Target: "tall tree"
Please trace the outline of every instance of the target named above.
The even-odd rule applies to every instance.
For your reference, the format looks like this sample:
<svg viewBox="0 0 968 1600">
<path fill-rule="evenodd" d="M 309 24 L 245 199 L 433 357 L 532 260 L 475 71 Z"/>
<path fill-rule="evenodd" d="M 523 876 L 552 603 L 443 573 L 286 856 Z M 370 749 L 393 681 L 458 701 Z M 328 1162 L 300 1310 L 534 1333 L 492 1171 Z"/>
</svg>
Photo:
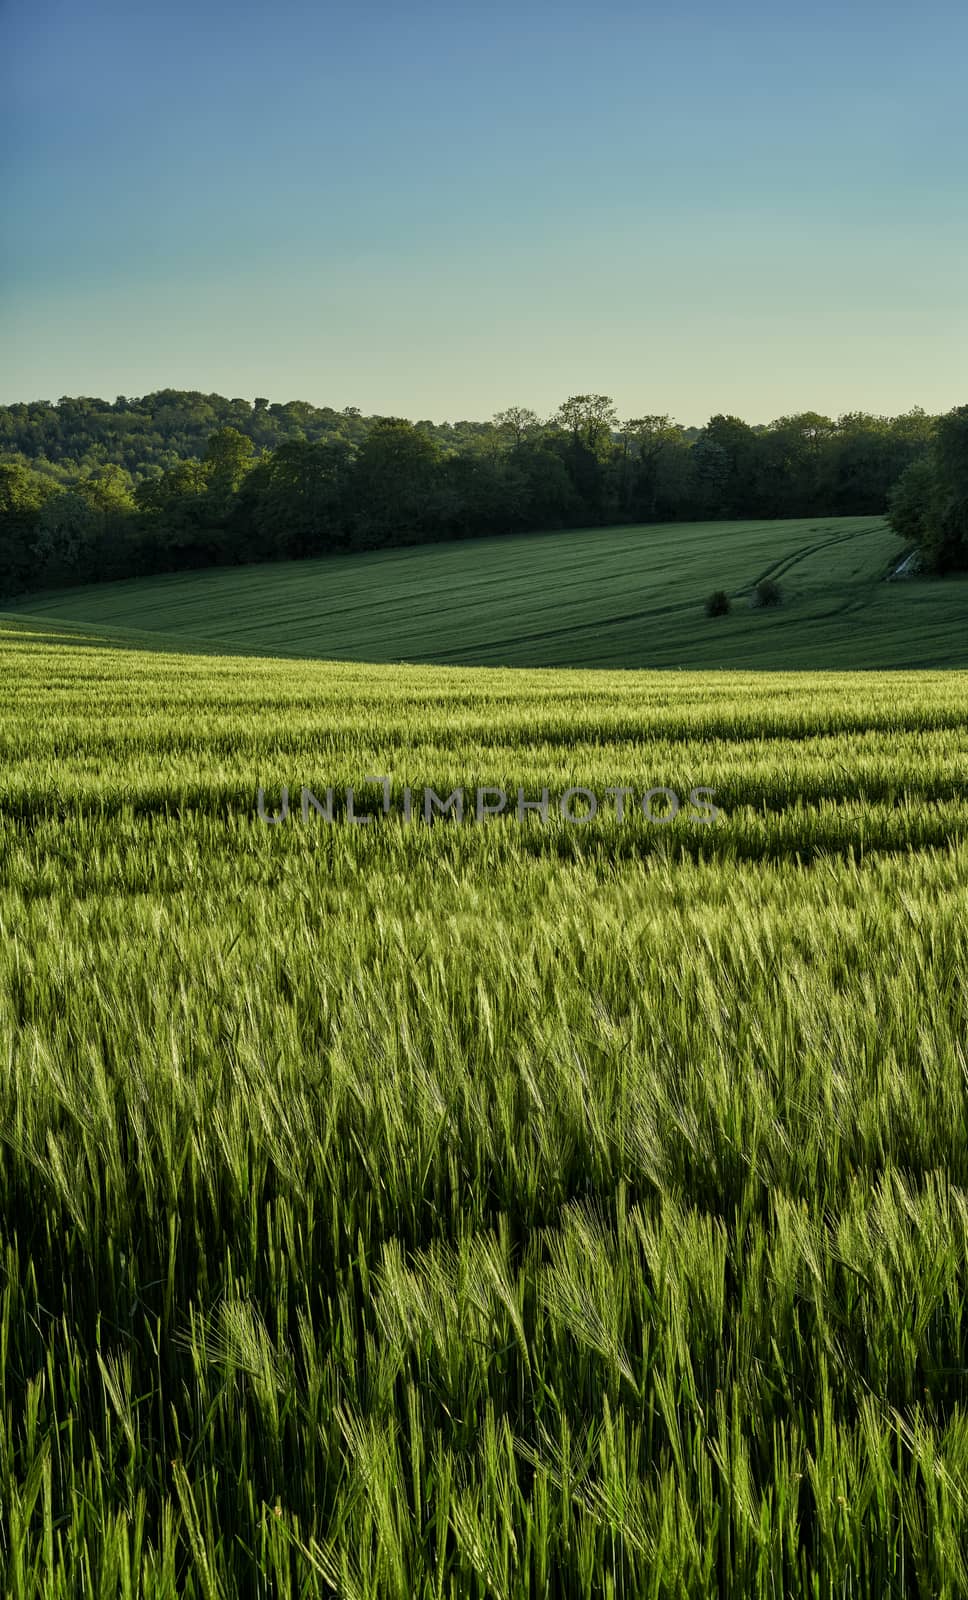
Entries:
<svg viewBox="0 0 968 1600">
<path fill-rule="evenodd" d="M 247 476 L 239 494 L 238 535 L 240 549 L 259 551 L 272 556 L 302 557 L 318 555 L 346 546 L 347 499 L 353 451 L 349 442 L 338 435 L 313 442 L 292 440 L 263 458 Z"/>
<path fill-rule="evenodd" d="M 254 463 L 255 450 L 252 440 L 234 427 L 226 426 L 215 431 L 208 440 L 203 460 L 208 475 L 202 516 L 209 533 L 208 544 L 217 559 L 234 559 L 234 523 L 239 505 L 239 492 Z"/>
<path fill-rule="evenodd" d="M 136 566 L 137 531 L 133 514 L 136 506 L 129 475 L 114 463 L 83 475 L 72 489 L 47 500 L 41 511 L 34 549 L 45 582 L 54 584 L 106 579 L 125 575 Z"/>
<path fill-rule="evenodd" d="M 435 511 L 434 492 L 437 485 L 441 453 L 438 443 L 405 419 L 387 417 L 377 419 L 358 452 L 353 478 L 354 520 L 361 542 L 383 544 L 395 533 L 412 536 L 425 526 L 432 529 Z"/>
<path fill-rule="evenodd" d="M 968 406 L 961 406 L 941 417 L 936 426 L 933 453 L 937 486 L 927 526 L 930 554 L 937 570 L 944 571 L 968 568 Z"/>
<path fill-rule="evenodd" d="M 757 435 L 745 421 L 733 415 L 720 413 L 712 416 L 698 437 L 722 449 L 725 453 L 727 466 L 720 482 L 721 514 L 732 516 L 748 514 L 756 510 L 759 496 L 758 469 L 759 458 Z"/>
<path fill-rule="evenodd" d="M 560 430 L 564 440 L 563 459 L 578 497 L 596 521 L 602 519 L 608 500 L 610 462 L 616 451 L 614 433 L 618 427 L 617 413 L 610 397 L 602 395 L 582 394 L 569 397 L 558 409 L 551 420 L 553 426 Z"/>
<path fill-rule="evenodd" d="M 955 408 L 937 421 L 931 447 L 925 459 L 915 461 L 902 477 L 891 496 L 890 517 L 892 525 L 901 536 L 918 544 L 929 567 L 938 573 L 968 569 L 968 409 L 967 405 Z"/>
<path fill-rule="evenodd" d="M 624 510 L 636 518 L 654 519 L 658 513 L 664 485 L 663 465 L 667 458 L 686 449 L 682 428 L 667 415 L 652 414 L 625 421 L 621 426 L 622 453 L 620 498 Z"/>
<path fill-rule="evenodd" d="M 496 431 L 510 442 L 513 448 L 520 448 L 525 441 L 536 436 L 541 427 L 540 419 L 534 411 L 523 407 L 513 406 L 493 416 L 493 425 Z"/>
<path fill-rule="evenodd" d="M 39 581 L 38 567 L 34 546 L 43 506 L 56 492 L 55 486 L 19 462 L 0 462 L 0 595 L 11 596 L 20 593 L 32 583 Z"/>
<path fill-rule="evenodd" d="M 614 432 L 618 426 L 617 412 L 611 398 L 604 395 L 583 394 L 572 396 L 562 403 L 552 418 L 552 422 L 598 458 L 605 459 L 610 452 Z"/>
</svg>

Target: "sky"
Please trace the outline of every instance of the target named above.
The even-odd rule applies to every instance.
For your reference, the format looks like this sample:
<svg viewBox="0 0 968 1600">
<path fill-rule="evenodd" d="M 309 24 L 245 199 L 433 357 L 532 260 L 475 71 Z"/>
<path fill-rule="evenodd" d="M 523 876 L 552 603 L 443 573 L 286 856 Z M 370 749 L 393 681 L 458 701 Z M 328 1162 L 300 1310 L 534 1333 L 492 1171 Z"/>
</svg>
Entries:
<svg viewBox="0 0 968 1600">
<path fill-rule="evenodd" d="M 548 415 L 571 393 L 608 393 L 623 417 L 659 412 L 693 426 L 722 411 L 759 423 L 796 411 L 940 412 L 968 401 L 968 7 L 945 0 L 739 3 L 426 3 L 176 0 L 0 0 L 0 403 L 84 394 L 110 399 L 174 387 L 436 420 L 483 419 L 512 404 Z"/>
</svg>

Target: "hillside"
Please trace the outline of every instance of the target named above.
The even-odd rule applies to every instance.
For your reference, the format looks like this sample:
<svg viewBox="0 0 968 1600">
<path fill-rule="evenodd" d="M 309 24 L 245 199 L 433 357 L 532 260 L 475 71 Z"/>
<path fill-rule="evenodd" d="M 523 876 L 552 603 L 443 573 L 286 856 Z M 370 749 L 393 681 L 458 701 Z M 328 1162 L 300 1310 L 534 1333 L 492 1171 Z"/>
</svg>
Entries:
<svg viewBox="0 0 968 1600">
<path fill-rule="evenodd" d="M 880 517 L 636 526 L 454 542 L 314 560 L 212 569 L 29 595 L 8 616 L 64 623 L 163 647 L 205 646 L 216 651 L 354 660 L 525 666 L 805 669 L 968 666 L 968 579 L 883 582 L 903 552 L 896 536 Z M 747 601 L 754 583 L 765 574 L 778 579 L 784 602 L 776 611 L 753 610 Z M 707 618 L 703 600 L 717 587 L 734 597 L 730 616 Z"/>
</svg>

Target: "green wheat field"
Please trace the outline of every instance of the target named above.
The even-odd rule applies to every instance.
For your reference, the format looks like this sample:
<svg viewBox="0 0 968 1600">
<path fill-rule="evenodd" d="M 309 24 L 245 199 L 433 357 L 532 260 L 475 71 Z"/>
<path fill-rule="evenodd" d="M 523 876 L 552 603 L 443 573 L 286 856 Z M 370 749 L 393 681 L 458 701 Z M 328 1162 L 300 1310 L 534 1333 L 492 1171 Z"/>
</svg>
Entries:
<svg viewBox="0 0 968 1600">
<path fill-rule="evenodd" d="M 122 584 L 106 587 L 98 616 L 77 597 L 73 624 L 7 616 L 0 632 L 0 1589 L 15 1599 L 233 1600 L 237 1596 L 436 1600 L 960 1597 L 968 1585 L 968 673 L 541 671 L 556 647 L 515 658 L 513 616 L 493 650 L 533 669 L 379 665 L 136 649 L 109 630 L 147 626 Z M 404 822 L 403 789 L 549 791 L 711 787 L 719 818 L 649 823 L 636 803 L 574 826 L 559 815 Z M 219 648 L 265 649 L 276 601 L 262 570 L 230 574 Z M 359 787 L 374 821 L 259 820 L 256 791 L 277 811 L 282 790 Z M 208 575 L 162 580 L 173 606 L 157 627 L 201 636 Z M 859 544 L 817 553 L 820 561 L 857 559 L 856 599 L 884 564 L 874 526 Z M 427 632 L 403 596 L 388 656 Z M 340 655 L 341 637 L 305 624 L 290 648 Z M 690 624 L 695 639 L 763 623 L 739 612 Z M 771 563 L 749 550 L 722 581 L 740 591 Z M 442 617 L 440 656 L 457 656 L 468 630 Z M 604 659 L 634 666 L 619 629 Z M 390 779 L 391 813 L 382 815 L 374 775 Z M 911 639 L 871 650 L 910 661 Z M 278 570 L 297 606 L 302 573 Z M 792 554 L 818 537 L 790 529 Z M 869 600 L 894 607 L 899 584 Z"/>
<path fill-rule="evenodd" d="M 299 657 L 503 666 L 784 669 L 968 667 L 968 576 L 884 583 L 905 552 L 897 536 L 880 516 L 613 527 L 443 543 L 302 561 L 189 571 L 25 596 L 17 611 L 45 622 L 87 628 L 133 643 Z M 768 576 L 780 584 L 784 602 L 777 611 L 752 611 L 748 600 L 757 581 Z M 712 590 L 728 591 L 734 610 L 727 617 L 706 618 L 703 602 Z"/>
</svg>

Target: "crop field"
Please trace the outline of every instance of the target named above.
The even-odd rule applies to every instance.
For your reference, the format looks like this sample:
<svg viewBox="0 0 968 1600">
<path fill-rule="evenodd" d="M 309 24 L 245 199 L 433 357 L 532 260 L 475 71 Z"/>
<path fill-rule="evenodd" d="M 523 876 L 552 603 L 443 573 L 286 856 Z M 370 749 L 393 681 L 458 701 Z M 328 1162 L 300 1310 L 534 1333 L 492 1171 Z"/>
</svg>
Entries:
<svg viewBox="0 0 968 1600">
<path fill-rule="evenodd" d="M 85 631 L 21 619 L 0 621 L 0 1588 L 16 1600 L 345 1597 L 349 1600 L 757 1600 L 965 1596 L 968 1581 L 968 673 L 640 673 L 372 665 L 138 650 L 98 633 L 112 601 Z M 204 575 L 227 587 L 221 638 L 266 639 L 309 581 L 287 570 Z M 117 589 L 170 594 L 165 629 L 202 627 L 189 595 L 199 576 Z M 871 582 L 880 538 L 874 529 L 816 559 L 857 564 Z M 466 796 L 465 814 L 424 817 L 425 789 Z M 588 822 L 568 821 L 557 798 L 572 789 L 597 799 Z M 505 810 L 476 819 L 477 790 L 509 796 Z M 441 652 L 476 637 L 443 618 Z M 334 790 L 333 821 L 300 799 Z M 147 625 L 134 600 L 119 626 Z M 400 599 L 399 647 L 414 634 Z M 710 790 L 717 817 L 687 798 Z M 765 542 L 745 570 L 770 565 Z"/>
<path fill-rule="evenodd" d="M 298 657 L 481 665 L 783 669 L 968 667 L 968 578 L 883 582 L 903 554 L 899 539 L 880 517 L 609 528 L 476 540 L 269 565 L 213 569 L 27 596 L 18 609 L 22 614 L 95 628 L 136 642 Z M 750 591 L 764 575 L 780 583 L 784 602 L 776 612 L 749 608 Z M 717 588 L 734 597 L 730 615 L 707 619 L 703 602 Z"/>
</svg>

